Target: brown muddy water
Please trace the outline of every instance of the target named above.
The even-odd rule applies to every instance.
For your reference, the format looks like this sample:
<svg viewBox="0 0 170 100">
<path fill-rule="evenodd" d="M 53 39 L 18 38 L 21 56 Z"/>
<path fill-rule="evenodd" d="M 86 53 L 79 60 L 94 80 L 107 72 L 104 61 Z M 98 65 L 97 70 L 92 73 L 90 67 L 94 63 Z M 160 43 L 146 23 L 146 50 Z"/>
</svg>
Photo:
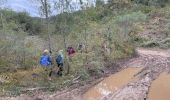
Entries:
<svg viewBox="0 0 170 100">
<path fill-rule="evenodd" d="M 111 93 L 115 92 L 117 90 L 130 82 L 134 81 L 135 80 L 137 79 L 134 76 L 135 74 L 141 70 L 141 68 L 128 68 L 122 71 L 112 75 L 109 77 L 105 79 L 100 83 L 88 90 L 83 96 L 83 100 L 100 100 L 106 96 L 107 96 Z"/>
<path fill-rule="evenodd" d="M 170 74 L 164 73 L 160 75 L 159 78 L 154 81 L 151 86 L 148 97 L 148 100 L 170 100 Z"/>
</svg>

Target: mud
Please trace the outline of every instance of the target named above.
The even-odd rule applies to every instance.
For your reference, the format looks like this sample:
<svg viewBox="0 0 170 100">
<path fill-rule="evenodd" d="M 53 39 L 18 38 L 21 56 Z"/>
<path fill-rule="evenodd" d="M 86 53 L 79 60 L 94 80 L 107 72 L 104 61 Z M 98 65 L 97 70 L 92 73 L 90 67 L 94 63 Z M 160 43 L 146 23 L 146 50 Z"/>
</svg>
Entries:
<svg viewBox="0 0 170 100">
<path fill-rule="evenodd" d="M 84 100 L 100 100 L 104 97 L 110 94 L 111 93 L 115 92 L 118 88 L 122 87 L 128 83 L 136 79 L 134 78 L 136 77 L 133 77 L 136 73 L 140 71 L 140 68 L 128 68 L 124 70 L 113 75 L 112 75 L 109 77 L 105 79 L 100 83 L 92 88 L 84 94 L 83 99 Z"/>
<path fill-rule="evenodd" d="M 141 57 L 140 64 L 144 67 L 136 76 L 140 77 L 140 80 L 128 84 L 122 88 L 118 89 L 115 93 L 111 94 L 104 99 L 105 100 L 148 100 L 148 94 L 151 92 L 149 91 L 153 81 L 158 78 L 161 73 L 165 72 L 169 72 L 170 68 L 170 62 L 169 55 L 170 53 L 168 52 L 162 51 L 158 51 L 154 50 L 152 53 L 152 50 L 147 50 L 142 49 L 138 50 L 138 54 L 139 53 Z M 165 100 L 163 99 L 157 99 L 160 100 Z M 152 100 L 156 100 L 154 99 L 149 99 Z M 161 98 L 161 95 L 157 95 L 160 96 Z M 159 53 L 160 52 L 162 53 Z"/>
<path fill-rule="evenodd" d="M 151 86 L 148 97 L 148 100 L 169 100 L 170 98 L 170 94 L 169 96 L 170 90 L 170 74 L 164 73 L 160 75 L 159 78 L 154 81 Z"/>
</svg>

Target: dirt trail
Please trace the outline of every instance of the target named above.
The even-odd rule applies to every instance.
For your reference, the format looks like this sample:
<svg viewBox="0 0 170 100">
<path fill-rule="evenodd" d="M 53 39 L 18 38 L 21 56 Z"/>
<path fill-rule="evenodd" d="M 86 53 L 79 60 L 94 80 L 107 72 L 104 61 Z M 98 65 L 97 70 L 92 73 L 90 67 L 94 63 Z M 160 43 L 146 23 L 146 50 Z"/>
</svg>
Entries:
<svg viewBox="0 0 170 100">
<path fill-rule="evenodd" d="M 125 63 L 123 67 L 124 69 L 129 68 L 138 68 L 136 67 L 143 68 L 139 71 L 133 76 L 138 77 L 138 79 L 134 81 L 124 82 L 126 83 L 124 86 L 124 84 L 114 91 L 108 94 L 102 98 L 104 100 L 147 100 L 148 98 L 148 94 L 151 86 L 154 80 L 158 78 L 161 73 L 166 72 L 170 72 L 170 50 L 152 49 L 137 48 L 137 51 L 139 55 L 139 57 L 131 59 L 131 60 Z M 45 94 L 40 94 L 33 97 L 23 96 L 22 96 L 15 98 L 2 98 L 2 100 L 6 99 L 11 100 L 21 100 L 25 99 L 30 100 L 82 100 L 83 98 L 83 94 L 87 92 L 87 89 L 95 85 L 93 84 L 88 84 L 88 85 L 80 87 L 75 89 L 69 90 L 65 90 L 61 92 L 55 93 L 51 95 Z M 100 100 L 100 99 L 96 99 L 96 100 Z"/>
<path fill-rule="evenodd" d="M 148 98 L 148 94 L 153 81 L 158 78 L 159 75 L 164 72 L 169 72 L 170 70 L 170 54 L 169 50 L 165 50 L 155 49 L 154 50 L 144 49 L 138 48 L 137 50 L 140 55 L 140 58 L 138 59 L 141 59 L 138 63 L 140 62 L 141 63 L 141 67 L 145 67 L 135 76 L 141 77 L 140 78 L 138 81 L 129 83 L 125 86 L 114 93 L 110 94 L 110 96 L 106 97 L 105 100 L 147 100 Z"/>
<path fill-rule="evenodd" d="M 139 54 L 139 55 L 143 55 L 154 56 L 159 56 L 166 57 L 170 57 L 170 50 L 154 49 L 146 49 L 142 48 L 138 48 L 136 49 Z"/>
</svg>

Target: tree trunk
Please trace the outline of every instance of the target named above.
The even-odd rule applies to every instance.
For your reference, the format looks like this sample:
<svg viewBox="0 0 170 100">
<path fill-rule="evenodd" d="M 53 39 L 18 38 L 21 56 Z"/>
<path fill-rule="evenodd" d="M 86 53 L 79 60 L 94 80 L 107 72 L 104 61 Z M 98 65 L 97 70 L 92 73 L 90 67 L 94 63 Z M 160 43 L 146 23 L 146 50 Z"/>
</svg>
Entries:
<svg viewBox="0 0 170 100">
<path fill-rule="evenodd" d="M 6 31 L 5 30 L 5 26 L 3 20 L 3 14 L 1 12 L 1 21 L 2 25 L 3 35 L 4 39 L 6 39 L 5 35 Z"/>
<path fill-rule="evenodd" d="M 48 45 L 49 47 L 50 55 L 52 53 L 51 46 L 51 36 L 49 32 L 49 16 L 47 15 L 49 15 L 48 11 L 48 7 L 47 0 L 44 0 L 44 4 L 45 12 L 46 23 L 47 31 L 49 41 Z"/>
<path fill-rule="evenodd" d="M 85 27 L 85 44 L 86 54 L 87 52 L 87 29 Z"/>
</svg>

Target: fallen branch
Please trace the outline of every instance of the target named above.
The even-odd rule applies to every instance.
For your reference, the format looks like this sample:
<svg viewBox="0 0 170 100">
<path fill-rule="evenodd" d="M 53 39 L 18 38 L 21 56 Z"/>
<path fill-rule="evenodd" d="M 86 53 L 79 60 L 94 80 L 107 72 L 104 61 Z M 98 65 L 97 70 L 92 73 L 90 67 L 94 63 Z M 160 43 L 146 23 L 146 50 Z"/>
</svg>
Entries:
<svg viewBox="0 0 170 100">
<path fill-rule="evenodd" d="M 21 90 L 22 92 L 31 91 L 40 90 L 44 89 L 48 89 L 48 87 L 38 87 L 36 88 L 29 88 Z"/>
<path fill-rule="evenodd" d="M 72 80 L 73 81 L 79 80 L 78 79 L 82 76 L 78 76 L 78 77 Z"/>
</svg>

